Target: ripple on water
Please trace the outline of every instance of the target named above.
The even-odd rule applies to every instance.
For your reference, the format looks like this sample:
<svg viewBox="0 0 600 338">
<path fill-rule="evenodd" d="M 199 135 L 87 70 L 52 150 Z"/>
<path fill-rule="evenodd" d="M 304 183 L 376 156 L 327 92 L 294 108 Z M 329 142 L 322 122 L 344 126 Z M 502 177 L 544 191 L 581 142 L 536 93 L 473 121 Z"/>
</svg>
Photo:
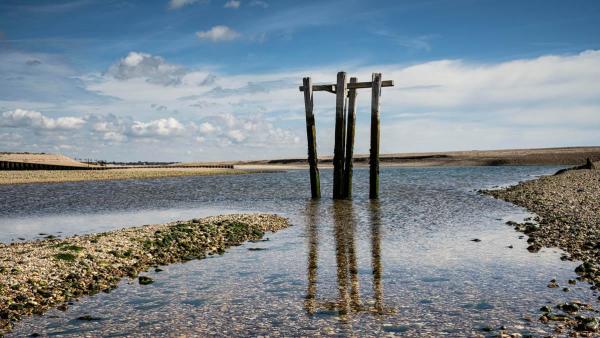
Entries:
<svg viewBox="0 0 600 338">
<path fill-rule="evenodd" d="M 559 261 L 560 251 L 545 249 L 536 254 L 527 253 L 525 239 L 503 223 L 509 219 L 519 220 L 527 215 L 523 210 L 474 192 L 480 188 L 510 184 L 554 171 L 551 167 L 481 167 L 477 168 L 441 168 L 383 169 L 381 173 L 382 200 L 374 203 L 366 199 L 368 171 L 356 170 L 353 201 L 332 202 L 328 197 L 314 203 L 307 199 L 309 192 L 307 171 L 292 171 L 287 173 L 234 176 L 165 178 L 155 180 L 0 186 L 0 229 L 5 242 L 18 237 L 30 238 L 41 232 L 52 234 L 62 231 L 64 235 L 110 229 L 123 225 L 163 222 L 231 211 L 277 212 L 291 218 L 293 227 L 269 236 L 269 241 L 250 243 L 232 249 L 223 256 L 164 267 L 164 271 L 147 273 L 156 283 L 146 286 L 125 280 L 113 292 L 84 298 L 70 306 L 67 311 L 52 310 L 43 316 L 26 318 L 15 327 L 14 337 L 34 333 L 73 336 L 86 334 L 154 336 L 171 333 L 198 333 L 204 335 L 304 335 L 327 334 L 371 336 L 390 334 L 411 336 L 440 335 L 459 336 L 494 333 L 503 325 L 511 332 L 542 334 L 549 329 L 537 321 L 538 309 L 549 300 L 565 301 L 575 296 L 581 300 L 592 296 L 585 285 L 575 285 L 569 293 L 545 287 L 549 279 L 556 278 L 564 284 L 573 276 L 574 263 Z M 323 196 L 330 196 L 330 171 L 323 170 Z M 102 319 L 97 321 L 75 320 L 84 315 Z M 18 193 L 21 199 L 8 198 Z"/>
</svg>

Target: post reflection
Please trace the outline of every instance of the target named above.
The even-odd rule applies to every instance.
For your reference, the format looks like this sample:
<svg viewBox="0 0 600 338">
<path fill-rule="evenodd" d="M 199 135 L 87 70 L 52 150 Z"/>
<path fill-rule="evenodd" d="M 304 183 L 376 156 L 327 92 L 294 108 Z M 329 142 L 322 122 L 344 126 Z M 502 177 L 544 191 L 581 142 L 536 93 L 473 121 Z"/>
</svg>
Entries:
<svg viewBox="0 0 600 338">
<path fill-rule="evenodd" d="M 334 301 L 328 300 L 320 300 L 317 296 L 318 260 L 319 238 L 319 223 L 328 223 L 318 219 L 321 215 L 319 201 L 308 201 L 306 218 L 308 245 L 308 262 L 307 266 L 308 282 L 305 304 L 305 310 L 310 316 L 319 310 L 337 311 L 342 317 L 354 312 L 367 311 L 379 314 L 384 314 L 382 275 L 380 232 L 381 224 L 381 216 L 378 201 L 371 201 L 368 207 L 369 215 L 368 220 L 370 228 L 370 241 L 374 300 L 365 303 L 361 300 L 359 271 L 358 266 L 358 253 L 356 249 L 356 239 L 357 223 L 352 201 L 339 200 L 333 202 L 332 210 L 335 247 L 337 290 L 337 296 Z"/>
<path fill-rule="evenodd" d="M 317 265 L 318 257 L 318 224 L 317 226 L 318 218 L 318 200 L 310 200 L 306 208 L 307 212 L 306 218 L 308 243 L 309 244 L 308 257 L 308 283 L 307 294 L 305 302 L 305 308 L 308 314 L 313 315 L 316 309 L 316 286 L 318 263 Z"/>
<path fill-rule="evenodd" d="M 381 315 L 384 311 L 383 304 L 383 288 L 381 279 L 382 275 L 381 252 L 381 241 L 380 237 L 381 229 L 381 217 L 379 201 L 377 200 L 370 200 L 369 208 L 371 232 L 371 259 L 372 265 L 373 283 L 375 303 L 374 310 Z"/>
</svg>

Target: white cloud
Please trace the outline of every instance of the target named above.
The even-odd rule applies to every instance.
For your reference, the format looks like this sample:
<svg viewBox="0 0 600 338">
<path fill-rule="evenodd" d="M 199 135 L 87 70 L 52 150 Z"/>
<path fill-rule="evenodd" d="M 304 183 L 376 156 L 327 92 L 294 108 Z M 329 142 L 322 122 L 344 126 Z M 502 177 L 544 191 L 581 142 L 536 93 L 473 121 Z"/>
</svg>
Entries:
<svg viewBox="0 0 600 338">
<path fill-rule="evenodd" d="M 179 121 L 172 117 L 164 118 L 148 122 L 134 121 L 131 127 L 130 131 L 132 135 L 142 137 L 165 137 L 170 136 L 179 135 L 183 132 L 185 128 Z"/>
<path fill-rule="evenodd" d="M 239 143 L 243 142 L 246 138 L 246 136 L 243 131 L 238 129 L 233 129 L 235 130 L 230 130 L 227 134 L 228 137 L 238 143 Z"/>
<path fill-rule="evenodd" d="M 40 112 L 20 109 L 16 109 L 11 111 L 7 111 L 2 114 L 3 119 L 0 123 L 0 126 L 8 127 L 40 129 L 47 130 L 67 130 L 80 128 L 86 121 L 82 118 L 69 116 L 67 117 L 52 118 L 45 116 Z"/>
<path fill-rule="evenodd" d="M 249 6 L 257 7 L 268 8 L 269 6 L 269 5 L 266 1 L 258 0 L 252 0 L 251 2 L 250 0 Z"/>
<path fill-rule="evenodd" d="M 229 41 L 239 38 L 241 34 L 232 29 L 227 26 L 222 25 L 213 26 L 210 30 L 196 32 L 197 37 L 201 40 L 209 40 L 214 42 Z"/>
<path fill-rule="evenodd" d="M 240 1 L 236 0 L 230 0 L 225 3 L 224 8 L 228 8 L 237 9 L 240 7 L 241 3 Z"/>
<path fill-rule="evenodd" d="M 199 2 L 205 2 L 207 1 L 193 0 L 170 0 L 169 3 L 169 8 L 172 9 L 177 9 Z"/>
<path fill-rule="evenodd" d="M 166 85 L 172 85 L 179 84 L 183 76 L 187 74 L 186 70 L 179 66 L 167 63 L 163 58 L 144 53 L 136 52 L 130 52 L 127 56 L 109 67 L 107 74 L 119 80 L 127 80 L 137 78 L 142 78 L 151 83 Z"/>
<path fill-rule="evenodd" d="M 127 140 L 127 136 L 117 132 L 111 132 L 113 131 L 104 133 L 103 138 L 104 140 L 114 142 L 123 142 Z"/>
<path fill-rule="evenodd" d="M 208 122 L 203 122 L 199 127 L 199 131 L 204 134 L 209 134 L 215 132 L 217 129 L 214 125 Z"/>
</svg>

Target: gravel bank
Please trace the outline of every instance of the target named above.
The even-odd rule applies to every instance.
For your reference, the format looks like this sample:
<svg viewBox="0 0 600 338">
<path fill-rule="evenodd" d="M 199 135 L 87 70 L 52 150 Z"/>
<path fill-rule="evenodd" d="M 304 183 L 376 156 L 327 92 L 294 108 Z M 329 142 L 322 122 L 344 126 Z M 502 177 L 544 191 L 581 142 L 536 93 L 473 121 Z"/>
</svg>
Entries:
<svg viewBox="0 0 600 338">
<path fill-rule="evenodd" d="M 246 174 L 263 172 L 267 171 L 209 168 L 129 168 L 127 169 L 93 170 L 44 170 L 0 171 L 0 184 L 52 183 L 97 180 L 141 179 L 165 177 L 192 176 L 219 175 Z"/>
<path fill-rule="evenodd" d="M 149 268 L 223 253 L 226 248 L 251 240 L 261 239 L 266 231 L 276 231 L 289 226 L 286 219 L 276 215 L 255 214 L 219 216 L 154 225 L 149 225 L 96 234 L 77 236 L 61 240 L 50 238 L 44 240 L 22 243 L 0 244 L 0 336 L 10 330 L 13 324 L 23 316 L 43 313 L 51 307 L 66 309 L 68 301 L 79 297 L 112 290 L 123 277 L 138 278 L 140 284 L 152 284 L 151 278 L 137 275 Z"/>
<path fill-rule="evenodd" d="M 577 280 L 590 283 L 593 290 L 600 289 L 600 170 L 571 170 L 558 175 L 542 177 L 538 179 L 521 183 L 505 189 L 487 191 L 483 192 L 526 208 L 538 216 L 523 223 L 509 222 L 516 230 L 528 234 L 529 251 L 538 252 L 542 247 L 558 247 L 566 252 L 562 260 L 576 260 L 584 262 L 574 270 L 578 276 Z M 539 319 L 543 321 L 563 322 L 566 328 L 586 332 L 600 332 L 600 317 L 584 317 L 579 315 L 579 309 L 588 308 L 592 305 L 577 302 L 573 304 L 558 304 L 555 308 L 559 309 L 558 313 L 552 308 L 541 309 L 544 313 Z M 552 279 L 547 287 L 559 288 L 558 282 Z M 574 279 L 568 283 L 577 283 Z M 597 314 L 597 310 L 590 311 Z"/>
</svg>

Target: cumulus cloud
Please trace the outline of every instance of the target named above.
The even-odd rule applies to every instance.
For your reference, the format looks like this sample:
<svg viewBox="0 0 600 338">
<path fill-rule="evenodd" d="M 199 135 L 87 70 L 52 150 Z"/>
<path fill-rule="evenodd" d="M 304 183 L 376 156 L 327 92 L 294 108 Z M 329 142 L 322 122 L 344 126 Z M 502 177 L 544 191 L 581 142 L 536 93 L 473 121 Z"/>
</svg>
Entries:
<svg viewBox="0 0 600 338">
<path fill-rule="evenodd" d="M 52 118 L 45 116 L 40 112 L 20 109 L 16 109 L 11 111 L 7 111 L 2 114 L 3 119 L 0 123 L 1 126 L 19 128 L 28 128 L 44 130 L 63 130 L 76 129 L 82 126 L 86 122 L 83 118 L 67 116 L 69 117 Z"/>
<path fill-rule="evenodd" d="M 224 8 L 228 8 L 237 9 L 240 7 L 241 3 L 240 1 L 236 0 L 229 0 L 224 4 Z"/>
<path fill-rule="evenodd" d="M 202 134 L 202 139 L 203 143 L 210 144 L 221 148 L 236 144 L 241 146 L 254 148 L 295 146 L 299 144 L 300 138 L 296 133 L 290 130 L 276 127 L 259 114 L 249 118 L 239 118 L 231 114 L 222 114 L 206 118 L 212 122 L 203 122 L 197 130 Z M 206 130 L 202 129 L 207 126 Z"/>
<path fill-rule="evenodd" d="M 236 95 L 250 94 L 261 93 L 267 93 L 275 89 L 289 87 L 297 85 L 293 80 L 289 79 L 279 79 L 281 80 L 261 81 L 257 82 L 253 81 L 248 82 L 242 86 L 235 88 L 224 88 L 220 86 L 217 86 L 210 90 L 207 94 L 212 96 L 221 97 Z"/>
<path fill-rule="evenodd" d="M 250 0 L 249 6 L 256 7 L 260 7 L 265 8 L 265 9 L 269 7 L 269 5 L 266 1 L 260 0 L 252 0 L 251 2 Z"/>
<path fill-rule="evenodd" d="M 136 52 L 130 52 L 128 55 L 109 67 L 107 74 L 119 80 L 127 80 L 137 78 L 142 78 L 151 83 L 166 85 L 175 85 L 181 83 L 181 79 L 188 72 L 182 67 L 167 63 L 163 58 L 144 53 Z"/>
<path fill-rule="evenodd" d="M 234 129 L 227 132 L 227 135 L 229 138 L 237 143 L 239 143 L 243 142 L 246 138 L 246 136 L 243 131 L 238 129 Z"/>
<path fill-rule="evenodd" d="M 104 133 L 103 138 L 104 140 L 114 142 L 123 142 L 127 140 L 127 136 L 124 135 L 120 133 L 116 132 L 109 131 L 109 132 Z"/>
<path fill-rule="evenodd" d="M 199 128 L 198 128 L 201 133 L 205 134 L 209 134 L 215 132 L 217 129 L 214 125 L 208 122 L 203 122 L 205 123 L 200 124 Z"/>
<path fill-rule="evenodd" d="M 208 40 L 214 42 L 230 41 L 239 38 L 241 34 L 232 29 L 227 26 L 223 25 L 217 25 L 206 31 L 200 31 L 196 32 L 196 36 L 201 40 Z"/>
<path fill-rule="evenodd" d="M 135 121 L 131 127 L 130 131 L 132 135 L 140 137 L 166 137 L 181 134 L 185 129 L 183 125 L 179 121 L 172 117 L 165 118 L 147 122 Z"/>
<path fill-rule="evenodd" d="M 169 3 L 169 8 L 172 9 L 178 9 L 186 6 L 191 5 L 195 3 L 205 3 L 208 1 L 204 0 L 170 0 Z"/>
</svg>

